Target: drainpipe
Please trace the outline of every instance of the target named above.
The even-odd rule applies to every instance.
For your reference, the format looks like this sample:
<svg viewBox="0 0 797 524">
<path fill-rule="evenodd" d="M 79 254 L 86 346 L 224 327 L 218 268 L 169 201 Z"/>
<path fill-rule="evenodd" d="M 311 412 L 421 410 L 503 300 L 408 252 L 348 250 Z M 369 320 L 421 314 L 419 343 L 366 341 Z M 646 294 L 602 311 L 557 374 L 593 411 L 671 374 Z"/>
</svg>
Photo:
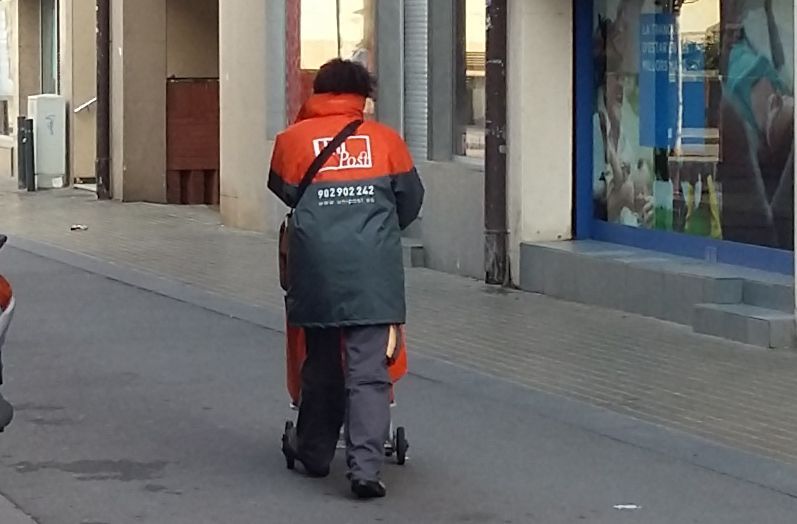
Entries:
<svg viewBox="0 0 797 524">
<path fill-rule="evenodd" d="M 486 102 L 484 210 L 485 214 L 485 280 L 487 284 L 510 286 L 511 282 L 508 259 L 507 190 L 507 147 L 506 143 L 507 97 L 506 69 L 507 49 L 507 0 L 487 0 L 486 43 Z"/>
<path fill-rule="evenodd" d="M 340 0 L 336 0 L 336 28 L 337 50 L 337 57 L 343 58 L 341 55 L 342 51 L 342 45 L 341 22 L 341 4 Z"/>
<path fill-rule="evenodd" d="M 793 234 L 795 237 L 793 246 L 797 246 L 797 184 L 794 184 L 794 205 L 792 215 L 793 213 Z M 795 292 L 795 320 L 797 320 L 797 286 L 794 286 Z M 795 262 L 794 281 L 797 282 L 797 256 L 795 256 Z M 797 9 L 794 9 L 794 23 L 797 24 Z M 797 180 L 797 163 L 792 167 L 796 170 L 793 175 Z M 794 57 L 794 66 L 797 67 L 797 54 Z M 797 33 L 793 37 L 796 44 L 797 44 Z M 795 129 L 797 129 L 797 122 L 795 122 Z"/>
<path fill-rule="evenodd" d="M 675 145 L 674 147 L 676 156 L 680 158 L 682 156 L 683 136 L 684 96 L 683 98 L 684 76 L 683 49 L 680 25 L 680 10 L 674 12 L 673 38 L 675 41 L 677 58 L 676 83 L 676 102 L 677 106 L 675 138 Z"/>
<path fill-rule="evenodd" d="M 96 154 L 95 173 L 97 185 L 97 198 L 103 200 L 111 199 L 110 166 L 110 0 L 97 0 L 96 7 L 97 30 L 96 35 L 97 73 L 96 72 L 97 92 L 96 123 Z"/>
</svg>

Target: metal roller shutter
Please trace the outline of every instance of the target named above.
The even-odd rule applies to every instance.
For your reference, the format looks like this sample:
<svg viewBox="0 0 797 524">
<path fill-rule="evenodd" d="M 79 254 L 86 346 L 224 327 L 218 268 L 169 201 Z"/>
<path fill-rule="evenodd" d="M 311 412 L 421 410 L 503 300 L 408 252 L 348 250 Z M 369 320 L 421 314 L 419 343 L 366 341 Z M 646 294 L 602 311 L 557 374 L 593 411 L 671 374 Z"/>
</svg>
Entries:
<svg viewBox="0 0 797 524">
<path fill-rule="evenodd" d="M 404 117 L 405 139 L 416 161 L 428 159 L 428 14 L 428 0 L 404 0 L 404 15 L 404 94 L 405 98 Z"/>
</svg>

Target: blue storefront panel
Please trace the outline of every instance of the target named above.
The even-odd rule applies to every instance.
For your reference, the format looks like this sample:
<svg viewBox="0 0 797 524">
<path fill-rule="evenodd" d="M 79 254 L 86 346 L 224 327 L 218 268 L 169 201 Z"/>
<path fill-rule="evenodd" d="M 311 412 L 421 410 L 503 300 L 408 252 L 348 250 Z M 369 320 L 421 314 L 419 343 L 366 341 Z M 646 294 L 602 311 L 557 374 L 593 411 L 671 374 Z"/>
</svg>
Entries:
<svg viewBox="0 0 797 524">
<path fill-rule="evenodd" d="M 575 163 L 575 235 L 725 263 L 737 264 L 788 273 L 793 273 L 793 72 L 788 58 L 794 57 L 792 0 L 774 0 L 765 12 L 752 16 L 742 4 L 705 0 L 699 12 L 687 4 L 678 13 L 666 12 L 643 0 L 574 1 Z M 739 20 L 751 33 L 724 37 L 727 44 L 720 47 L 720 34 L 733 20 Z"/>
</svg>

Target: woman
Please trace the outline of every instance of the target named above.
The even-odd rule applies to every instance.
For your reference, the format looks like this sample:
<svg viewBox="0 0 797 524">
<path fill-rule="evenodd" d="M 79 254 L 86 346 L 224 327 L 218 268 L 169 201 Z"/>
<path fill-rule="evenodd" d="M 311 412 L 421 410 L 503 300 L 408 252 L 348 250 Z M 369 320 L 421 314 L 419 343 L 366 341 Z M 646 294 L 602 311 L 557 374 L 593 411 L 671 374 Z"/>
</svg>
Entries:
<svg viewBox="0 0 797 524">
<path fill-rule="evenodd" d="M 293 212 L 289 220 L 287 298 L 287 324 L 305 329 L 307 355 L 302 367 L 301 401 L 295 442 L 289 450 L 311 476 L 328 476 L 342 424 L 346 425 L 347 459 L 352 492 L 360 498 L 382 497 L 387 492 L 380 476 L 390 424 L 390 401 L 391 383 L 386 355 L 392 333 L 406 321 L 403 258 L 400 232 L 417 218 L 425 192 L 405 143 L 395 131 L 375 121 L 364 121 L 365 102 L 373 93 L 374 82 L 368 70 L 357 62 L 335 59 L 321 67 L 314 81 L 314 93 L 302 109 L 297 122 L 276 138 L 268 186 Z M 344 349 L 345 365 L 341 360 L 341 343 Z"/>
</svg>

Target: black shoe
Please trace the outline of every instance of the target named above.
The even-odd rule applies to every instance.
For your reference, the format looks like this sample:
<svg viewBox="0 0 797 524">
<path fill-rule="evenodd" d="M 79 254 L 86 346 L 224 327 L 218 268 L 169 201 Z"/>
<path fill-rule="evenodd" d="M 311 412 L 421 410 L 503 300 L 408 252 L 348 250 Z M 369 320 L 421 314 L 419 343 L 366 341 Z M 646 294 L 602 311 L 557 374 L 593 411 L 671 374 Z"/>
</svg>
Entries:
<svg viewBox="0 0 797 524">
<path fill-rule="evenodd" d="M 318 468 L 310 466 L 306 463 L 300 458 L 298 459 L 302 464 L 307 475 L 312 478 L 324 478 L 330 475 L 330 467 L 322 468 Z"/>
<path fill-rule="evenodd" d="M 363 499 L 381 498 L 386 496 L 386 486 L 380 481 L 373 481 L 353 480 L 351 484 L 351 490 L 358 498 Z"/>
<path fill-rule="evenodd" d="M 3 432 L 4 430 L 10 423 L 13 418 L 14 411 L 12 405 L 9 403 L 0 395 L 0 432 Z"/>
<path fill-rule="evenodd" d="M 295 428 L 292 427 L 286 430 L 283 442 L 283 453 L 290 461 L 297 461 L 301 463 L 307 476 L 314 478 L 324 478 L 330 475 L 330 467 L 314 467 L 303 460 L 298 451 L 297 434 Z"/>
</svg>

